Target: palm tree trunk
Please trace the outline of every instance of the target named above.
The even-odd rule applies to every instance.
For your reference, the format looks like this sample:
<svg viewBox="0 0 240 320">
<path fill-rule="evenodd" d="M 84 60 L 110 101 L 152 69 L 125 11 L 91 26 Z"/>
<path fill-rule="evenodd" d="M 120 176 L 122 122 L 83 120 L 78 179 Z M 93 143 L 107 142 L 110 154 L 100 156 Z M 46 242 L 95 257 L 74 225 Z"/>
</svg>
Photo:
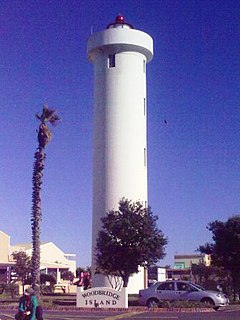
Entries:
<svg viewBox="0 0 240 320">
<path fill-rule="evenodd" d="M 32 183 L 33 183 L 32 202 L 32 215 L 31 219 L 32 231 L 32 276 L 32 283 L 33 289 L 40 285 L 40 225 L 42 213 L 41 208 L 41 191 L 43 172 L 44 168 L 45 154 L 44 148 L 39 147 L 35 153 L 34 157 L 35 159 L 34 163 Z"/>
</svg>

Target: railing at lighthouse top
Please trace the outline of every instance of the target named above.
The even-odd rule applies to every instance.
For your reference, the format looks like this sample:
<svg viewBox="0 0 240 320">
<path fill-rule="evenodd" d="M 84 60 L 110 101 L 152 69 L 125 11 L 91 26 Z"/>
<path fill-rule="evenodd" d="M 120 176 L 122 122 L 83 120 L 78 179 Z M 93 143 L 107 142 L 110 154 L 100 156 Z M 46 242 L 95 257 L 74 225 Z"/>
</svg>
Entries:
<svg viewBox="0 0 240 320">
<path fill-rule="evenodd" d="M 110 23 L 105 30 L 91 34 L 88 40 L 87 47 L 87 55 L 89 60 L 93 62 L 95 61 L 96 57 L 104 52 L 107 54 L 116 54 L 125 51 L 135 51 L 143 54 L 146 58 L 146 62 L 151 61 L 153 56 L 153 41 L 150 35 L 146 33 L 139 30 L 134 29 L 132 25 L 126 22 L 124 17 L 122 15 L 118 15 L 115 20 L 115 22 Z"/>
</svg>

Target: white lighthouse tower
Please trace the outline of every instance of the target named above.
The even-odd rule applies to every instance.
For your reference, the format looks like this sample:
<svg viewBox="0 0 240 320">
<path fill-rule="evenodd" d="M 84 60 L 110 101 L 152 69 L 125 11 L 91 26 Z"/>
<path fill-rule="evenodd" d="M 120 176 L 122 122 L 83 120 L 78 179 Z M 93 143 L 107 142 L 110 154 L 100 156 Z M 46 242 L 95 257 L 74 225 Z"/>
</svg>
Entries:
<svg viewBox="0 0 240 320">
<path fill-rule="evenodd" d="M 148 34 L 135 29 L 129 24 L 124 21 L 124 17 L 119 15 L 114 23 L 109 24 L 105 30 L 91 35 L 88 41 L 87 48 L 88 59 L 94 64 L 94 151 L 93 184 L 93 213 L 92 236 L 92 253 L 93 287 L 109 287 L 107 277 L 93 274 L 96 267 L 94 254 L 98 233 L 101 228 L 101 219 L 106 212 L 113 209 L 117 210 L 119 201 L 123 197 L 147 204 L 147 125 L 146 64 L 153 58 L 153 40 Z"/>
</svg>

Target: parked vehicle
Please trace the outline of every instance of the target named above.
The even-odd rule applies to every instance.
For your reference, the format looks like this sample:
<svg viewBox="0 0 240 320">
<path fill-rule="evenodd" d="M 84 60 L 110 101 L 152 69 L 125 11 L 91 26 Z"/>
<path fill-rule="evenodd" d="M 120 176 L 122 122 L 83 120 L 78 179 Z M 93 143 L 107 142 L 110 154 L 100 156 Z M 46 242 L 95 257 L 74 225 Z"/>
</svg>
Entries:
<svg viewBox="0 0 240 320">
<path fill-rule="evenodd" d="M 149 307 L 154 307 L 161 306 L 161 302 L 166 301 L 171 301 L 182 300 L 202 302 L 211 305 L 215 309 L 229 305 L 229 301 L 225 294 L 218 291 L 205 290 L 204 288 L 196 284 L 189 281 L 175 280 L 162 282 L 157 282 L 150 287 L 139 291 L 139 305 L 146 305 Z"/>
</svg>

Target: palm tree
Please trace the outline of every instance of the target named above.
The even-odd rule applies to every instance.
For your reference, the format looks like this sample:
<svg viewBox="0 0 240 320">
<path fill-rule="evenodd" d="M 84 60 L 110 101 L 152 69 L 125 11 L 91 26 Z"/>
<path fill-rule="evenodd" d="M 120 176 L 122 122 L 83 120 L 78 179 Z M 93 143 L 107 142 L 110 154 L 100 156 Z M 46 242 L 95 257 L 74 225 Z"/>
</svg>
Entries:
<svg viewBox="0 0 240 320">
<path fill-rule="evenodd" d="M 47 105 L 45 105 L 41 115 L 36 114 L 36 118 L 41 122 L 39 126 L 38 135 L 38 147 L 35 153 L 34 158 L 33 174 L 32 183 L 33 183 L 32 200 L 31 222 L 32 228 L 32 283 L 33 289 L 40 285 L 40 224 L 42 212 L 41 207 L 41 198 L 42 180 L 44 167 L 45 157 L 46 159 L 45 149 L 46 145 L 50 142 L 52 134 L 46 124 L 48 121 L 52 125 L 56 124 L 60 119 L 56 113 L 56 110 L 49 109 Z"/>
</svg>

